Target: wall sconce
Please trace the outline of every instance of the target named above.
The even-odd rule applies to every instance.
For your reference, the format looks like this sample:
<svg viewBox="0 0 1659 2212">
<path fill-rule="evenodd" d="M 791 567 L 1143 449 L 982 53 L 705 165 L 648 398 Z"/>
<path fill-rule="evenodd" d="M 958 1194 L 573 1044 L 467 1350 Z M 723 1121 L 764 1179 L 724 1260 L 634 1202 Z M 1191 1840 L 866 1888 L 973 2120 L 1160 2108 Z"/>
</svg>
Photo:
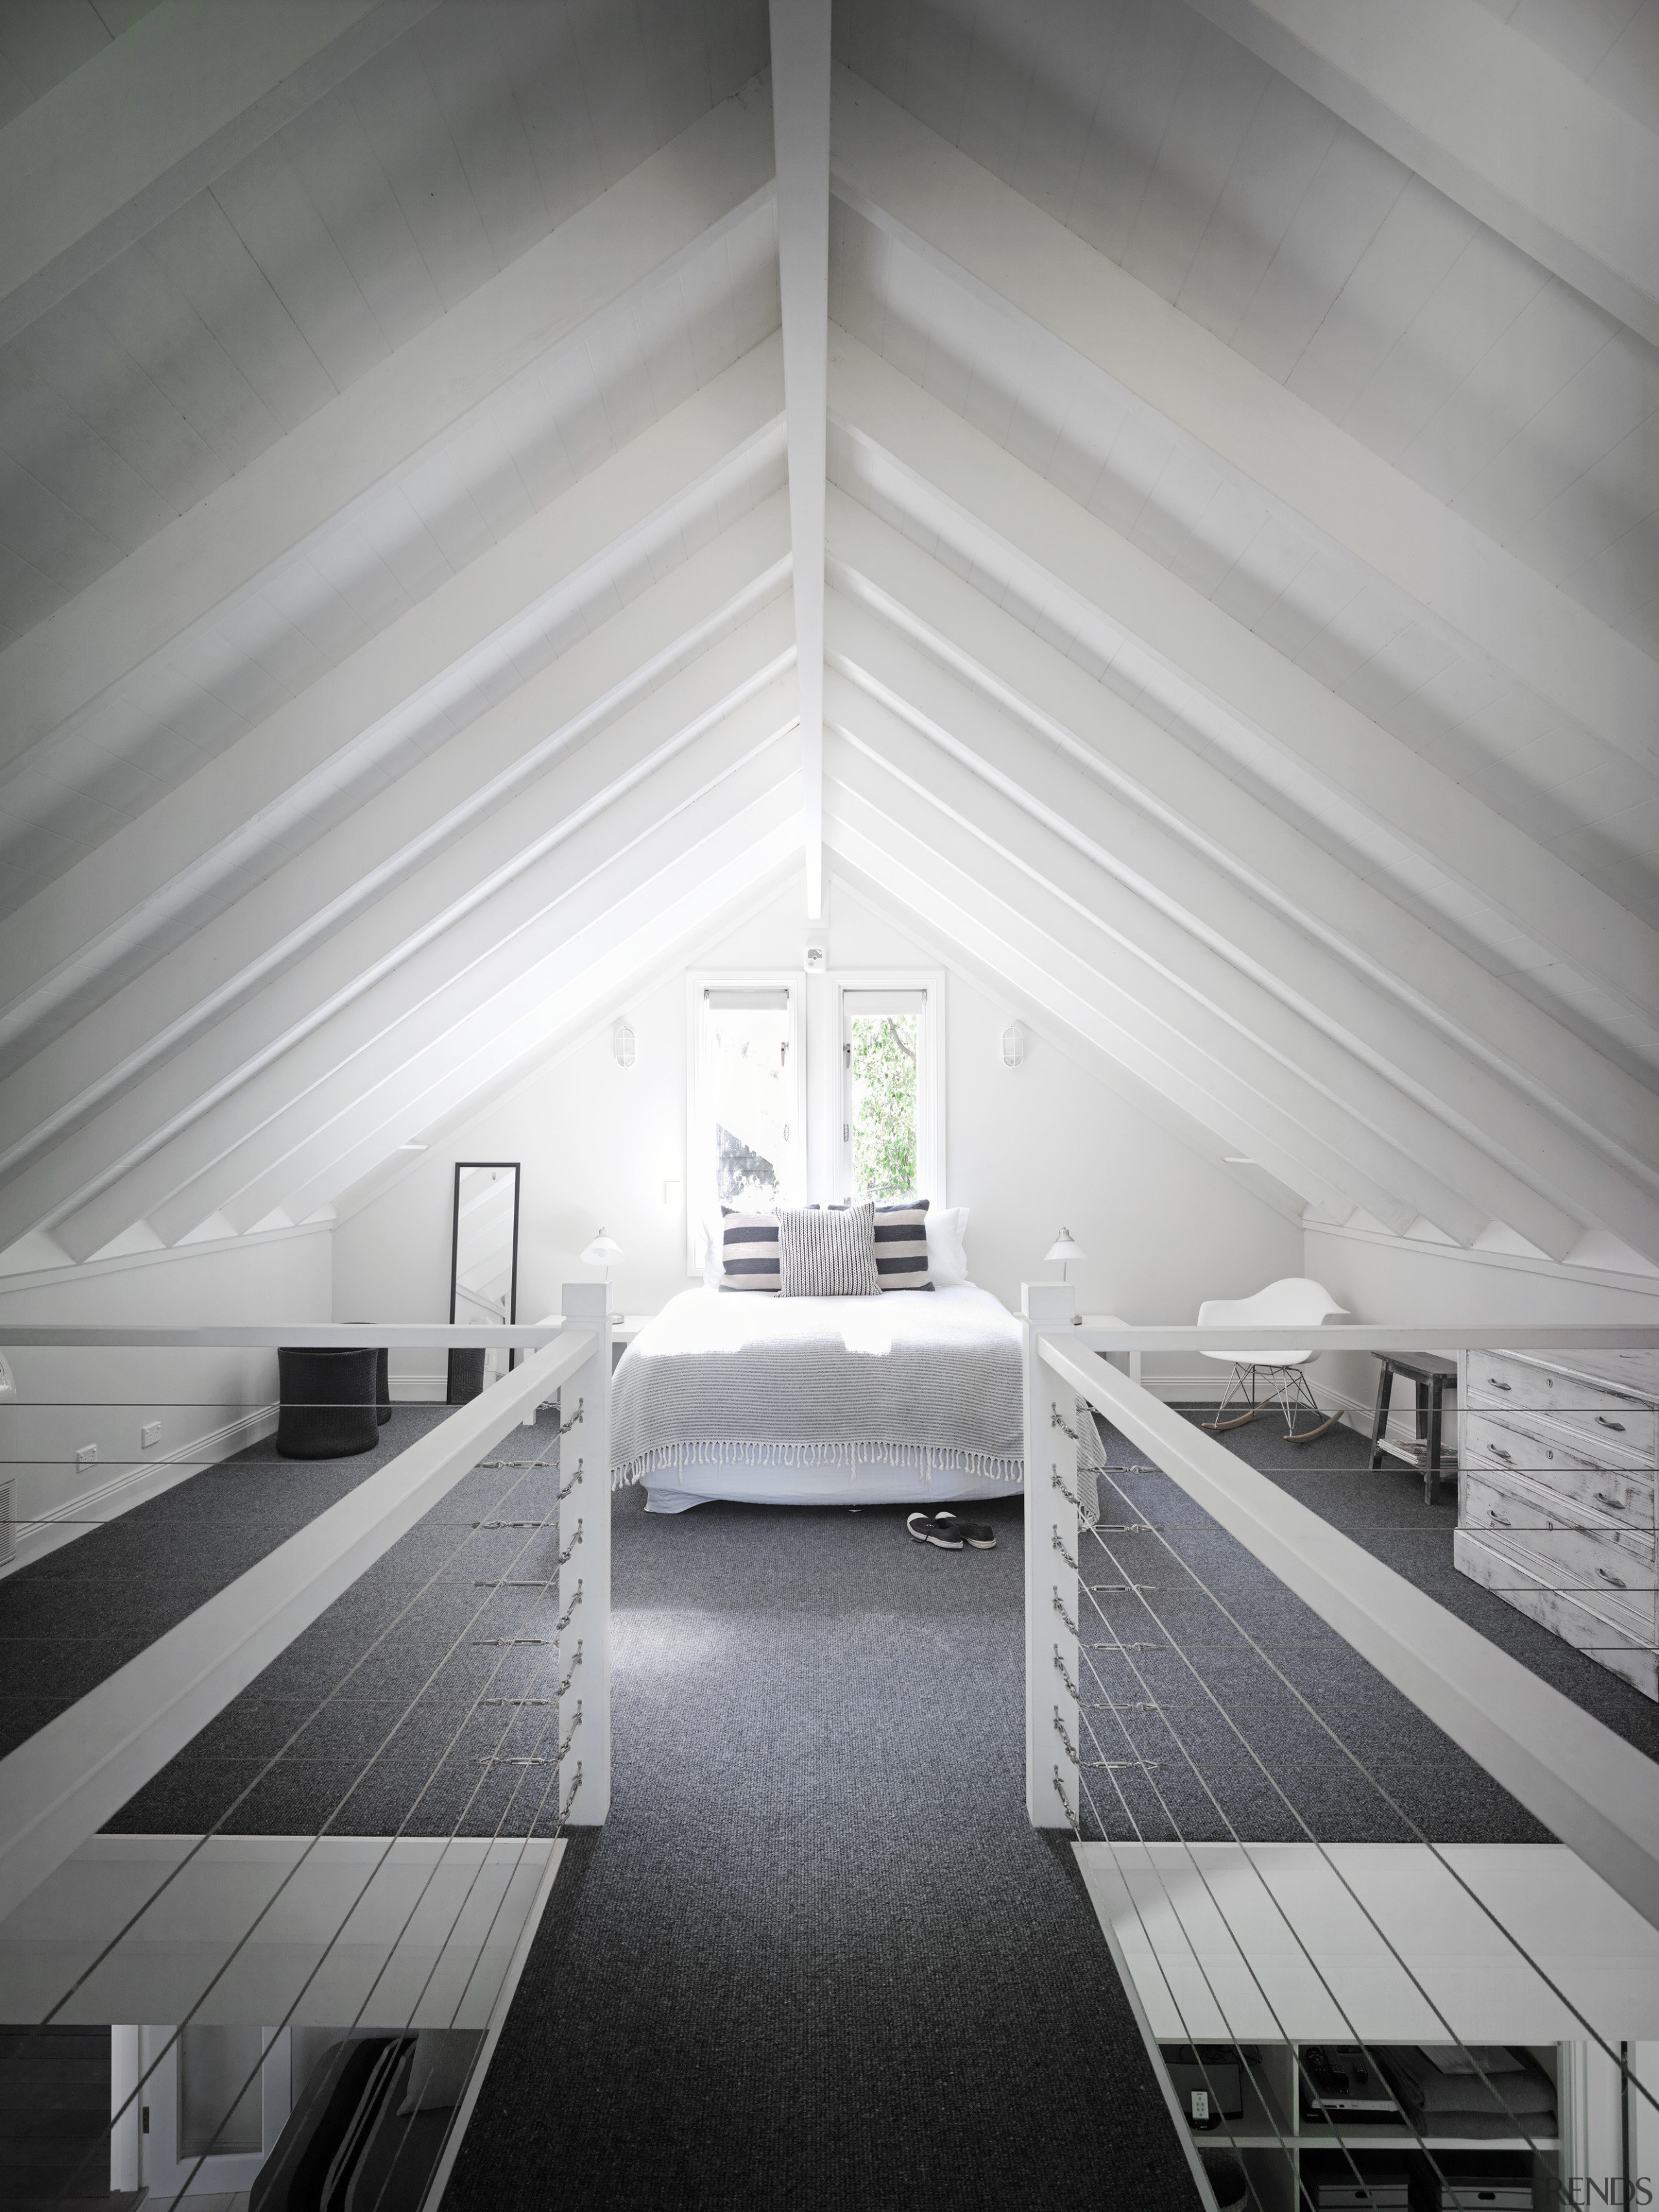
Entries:
<svg viewBox="0 0 1659 2212">
<path fill-rule="evenodd" d="M 824 972 L 827 965 L 827 945 L 823 941 L 807 941 L 805 949 L 805 965 L 809 973 L 820 974 Z"/>
<path fill-rule="evenodd" d="M 1000 1048 L 1002 1064 L 1009 1069 L 1017 1068 L 1022 1064 L 1025 1055 L 1026 1045 L 1025 1035 L 1020 1024 L 1016 1022 L 1009 1024 L 1001 1034 Z"/>
<path fill-rule="evenodd" d="M 614 1025 L 612 1035 L 612 1048 L 617 1065 L 624 1070 L 631 1068 L 635 1062 L 636 1048 L 635 1031 L 626 1019 L 618 1019 Z"/>
</svg>

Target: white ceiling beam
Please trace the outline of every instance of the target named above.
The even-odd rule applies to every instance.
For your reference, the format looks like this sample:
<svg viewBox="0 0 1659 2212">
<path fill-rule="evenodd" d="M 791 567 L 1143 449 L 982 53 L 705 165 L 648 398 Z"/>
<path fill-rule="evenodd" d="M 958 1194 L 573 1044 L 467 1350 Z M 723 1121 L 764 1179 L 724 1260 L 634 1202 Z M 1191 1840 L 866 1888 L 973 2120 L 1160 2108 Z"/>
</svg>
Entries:
<svg viewBox="0 0 1659 2212">
<path fill-rule="evenodd" d="M 592 982 L 592 997 L 575 996 L 569 1018 L 560 1018 L 520 1056 L 471 1087 L 456 1103 L 428 1111 L 424 1102 L 404 1103 L 361 1142 L 370 1164 L 334 1191 L 326 1203 L 339 1222 L 349 1218 L 419 1171 L 419 1156 L 408 1150 L 407 1140 L 418 1138 L 430 1149 L 465 1151 L 470 1140 L 465 1133 L 476 1119 L 538 1080 L 602 1025 L 613 1024 L 617 1006 L 656 989 L 703 962 L 749 916 L 791 892 L 801 871 L 799 834 L 769 868 L 754 873 L 755 850 L 726 860 L 712 859 L 686 900 L 664 911 L 652 910 L 642 926 L 618 943 L 607 938 L 575 978 L 579 992 Z M 716 876 L 732 889 L 729 898 L 705 908 L 702 895 Z"/>
<path fill-rule="evenodd" d="M 283 1202 L 298 1209 L 333 1203 L 385 1158 L 393 1123 L 382 1118 L 395 1103 L 399 1121 L 412 1103 L 421 1127 L 454 1115 L 508 1085 L 575 1025 L 614 1011 L 642 975 L 661 970 L 665 950 L 680 945 L 682 963 L 722 915 L 731 921 L 739 902 L 797 872 L 802 853 L 799 775 L 792 775 L 787 783 L 723 824 L 719 833 L 689 851 L 676 850 L 661 874 L 545 963 L 520 997 L 523 1011 L 459 1060 L 459 1038 L 427 1054 L 355 1106 L 353 1115 L 325 1129 L 270 1182 L 274 1188 L 300 1167 L 310 1176 Z"/>
<path fill-rule="evenodd" d="M 535 696 L 508 702 L 457 738 L 441 758 L 383 794 L 369 822 L 355 814 L 316 852 L 250 898 L 252 936 L 297 910 L 313 874 L 326 886 L 342 878 L 360 844 L 374 835 L 404 839 L 405 866 L 387 875 L 374 901 L 271 976 L 245 969 L 240 987 L 191 1040 L 122 1083 L 99 1085 L 98 1106 L 43 1147 L 31 1131 L 17 1141 L 0 1200 L 0 1222 L 36 1222 L 88 1205 L 214 1116 L 211 1131 L 194 1141 L 210 1158 L 259 1116 L 258 1098 L 246 1089 L 285 1067 L 321 1071 L 328 1047 L 311 1042 L 319 1035 L 362 1041 L 355 1010 L 369 993 L 420 988 L 399 973 L 446 940 L 487 946 L 492 927 L 515 928 L 537 908 L 538 868 L 630 793 L 646 789 L 643 808 L 669 808 L 674 777 L 654 781 L 710 729 L 740 752 L 767 742 L 795 711 L 787 601 L 776 597 L 768 608 L 584 741 L 555 753 L 505 805 L 439 846 L 409 838 L 411 825 L 427 821 L 434 791 L 454 797 L 471 756 L 483 772 L 519 731 L 545 729 Z M 164 965 L 174 993 L 191 993 L 217 928 L 183 948 Z M 128 1024 L 142 1018 L 142 1003 L 120 1009 Z M 173 1187 L 161 1176 L 155 1202 Z"/>
<path fill-rule="evenodd" d="M 823 914 L 822 812 L 823 550 L 826 442 L 831 9 L 829 0 L 769 0 L 771 67 L 777 179 L 778 230 L 793 550 L 801 717 L 807 915 L 816 921 Z"/>
<path fill-rule="evenodd" d="M 238 162 L 432 9 L 431 0 L 166 0 L 0 130 L 0 345 Z"/>
<path fill-rule="evenodd" d="M 1212 872 L 1228 877 L 1266 910 L 1285 916 L 1367 986 L 1389 994 L 1461 1060 L 1474 1061 L 1626 1176 L 1654 1188 L 1652 1092 L 1346 864 L 1012 614 L 902 532 L 832 485 L 827 511 L 828 573 L 833 586 L 873 605 L 934 656 L 1077 757 L 1144 816 L 1182 839 Z"/>
<path fill-rule="evenodd" d="M 971 839 L 951 830 L 908 791 L 878 804 L 878 770 L 831 731 L 826 750 L 826 830 L 831 850 L 922 914 L 963 949 L 1194 1120 L 1263 1164 L 1305 1202 L 1351 1211 L 1355 1174 L 1289 1117 L 1273 1110 L 1190 1044 L 1182 1032 L 1156 1020 L 1112 979 L 1066 949 L 1062 937 L 1042 924 L 1060 919 L 1042 893 L 1033 898 L 1024 883 Z M 1402 1235 L 1413 1212 L 1379 1188 L 1370 1210 Z"/>
<path fill-rule="evenodd" d="M 1193 0 L 1198 12 L 1492 228 L 1646 339 L 1659 345 L 1659 141 L 1626 112 L 1476 0 Z"/>
<path fill-rule="evenodd" d="M 100 1116 L 97 1152 L 77 1147 L 78 1175 L 93 1176 L 166 1135 L 314 1025 L 331 1008 L 489 892 L 593 810 L 779 675 L 793 659 L 793 622 L 783 574 L 763 605 L 631 705 L 598 721 L 570 708 L 572 695 L 549 681 L 531 681 L 249 891 L 217 923 L 165 955 L 0 1083 L 0 1181 L 8 1183 Z M 506 788 L 511 803 L 477 805 L 493 783 Z"/>
<path fill-rule="evenodd" d="M 1000 890 L 1005 905 L 1024 903 L 1030 920 L 1139 1009 L 1143 1036 L 1158 1036 L 1164 1057 L 1192 1071 L 1203 1063 L 1205 1085 L 1215 1098 L 1231 1101 L 1285 1145 L 1293 1130 L 1358 1204 L 1371 1204 L 1361 1189 L 1431 1220 L 1461 1243 L 1472 1243 L 1491 1215 L 1436 1170 L 1449 1149 L 1446 1133 L 1285 1005 L 1157 905 L 1101 868 L 1086 839 L 1062 837 L 1026 804 L 1017 804 L 877 700 L 833 672 L 828 690 L 830 727 L 845 733 L 878 773 L 872 777 L 836 750 L 836 777 Z M 1406 1125 L 1422 1142 L 1413 1148 L 1384 1124 Z M 1561 1223 L 1561 1254 L 1576 1240 L 1577 1224 Z"/>
<path fill-rule="evenodd" d="M 636 295 L 643 298 L 722 224 L 736 224 L 772 186 L 771 117 L 765 101 L 725 100 L 421 332 L 0 655 L 0 758 L 11 759 L 253 578 L 526 367 Z"/>
<path fill-rule="evenodd" d="M 1336 841 L 1355 872 L 1373 876 L 1437 918 L 1436 925 L 1582 1030 L 1586 1024 L 1651 1066 L 1659 1066 L 1659 936 L 1470 793 L 839 328 L 831 326 L 831 416 L 945 497 L 1159 661 L 1191 692 L 1209 744 L 1231 750 L 1237 773 Z"/>
<path fill-rule="evenodd" d="M 851 604 L 832 588 L 827 598 L 827 642 L 832 690 L 840 669 L 1155 910 L 1139 940 L 1152 953 L 1164 921 L 1190 935 L 1237 969 L 1247 1029 L 1480 1210 L 1505 1220 L 1555 1257 L 1564 1259 L 1589 1224 L 1640 1219 L 1646 1243 L 1659 1250 L 1659 1191 L 1617 1175 L 1520 1094 L 1385 995 L 1279 912 L 1264 905 L 1176 830 L 1139 811 L 1093 772 L 1093 751 L 1073 738 L 1066 750 L 936 662 L 872 611 Z M 1189 965 L 1176 944 L 1164 963 L 1172 974 Z M 1282 1011 L 1248 1013 L 1259 992 Z M 1300 1040 L 1296 1025 L 1306 1024 L 1318 1042 Z"/>
<path fill-rule="evenodd" d="M 883 96 L 837 70 L 831 173 L 837 192 L 951 276 L 1026 316 L 1289 507 L 1631 758 L 1651 765 L 1659 751 L 1659 667 L 1636 647 L 1351 435 L 1056 221 Z"/>
<path fill-rule="evenodd" d="M 0 925 L 0 1058 L 29 1050 L 185 928 L 195 927 L 338 816 L 343 793 L 367 794 L 431 746 L 448 696 L 459 702 L 512 675 L 514 642 L 533 648 L 548 629 L 582 613 L 582 578 L 595 613 L 617 596 L 612 567 L 662 565 L 673 546 L 627 548 L 627 539 L 736 454 L 749 475 L 763 480 L 779 442 L 776 346 L 769 341 L 743 359 L 380 633 L 40 890 Z M 714 619 L 785 553 L 777 538 L 783 500 L 776 495 L 634 599 L 619 622 L 603 623 L 554 662 L 593 704 L 611 690 L 650 681 L 653 657 Z M 601 634 L 617 641 L 609 655 L 587 649 Z M 472 804 L 490 803 L 481 781 Z"/>
<path fill-rule="evenodd" d="M 517 879 L 498 900 L 465 917 L 258 1077 L 222 1111 L 206 1116 L 125 1181 L 53 1231 L 70 1252 L 99 1249 L 118 1217 L 154 1218 L 159 1236 L 178 1237 L 216 1210 L 245 1229 L 288 1198 L 411 1100 L 427 1100 L 433 1085 L 450 1082 L 482 1053 L 495 1068 L 525 1048 L 516 1026 L 526 1020 L 541 1036 L 546 992 L 579 980 L 582 965 L 602 950 L 613 927 L 605 919 L 623 900 L 665 879 L 679 896 L 717 860 L 744 853 L 775 833 L 799 845 L 799 747 L 782 723 L 758 733 L 736 720 L 677 757 Z M 365 1170 L 356 1164 L 339 1174 L 340 1188 Z M 773 702 L 793 719 L 793 696 Z"/>
</svg>

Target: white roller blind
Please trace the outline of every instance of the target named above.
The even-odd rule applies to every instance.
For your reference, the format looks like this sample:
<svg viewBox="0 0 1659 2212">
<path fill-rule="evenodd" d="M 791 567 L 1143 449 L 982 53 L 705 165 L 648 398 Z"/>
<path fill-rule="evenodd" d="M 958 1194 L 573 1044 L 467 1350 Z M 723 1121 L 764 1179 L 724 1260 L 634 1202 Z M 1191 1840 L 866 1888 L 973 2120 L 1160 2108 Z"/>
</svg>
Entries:
<svg viewBox="0 0 1659 2212">
<path fill-rule="evenodd" d="M 785 987 L 747 988 L 707 988 L 704 992 L 705 1001 L 711 1011 L 787 1012 L 790 1002 L 789 990 Z"/>
<path fill-rule="evenodd" d="M 842 993 L 842 1011 L 846 1018 L 896 1016 L 905 1014 L 921 1014 L 926 1010 L 927 994 L 924 988 L 884 990 L 847 990 Z"/>
</svg>

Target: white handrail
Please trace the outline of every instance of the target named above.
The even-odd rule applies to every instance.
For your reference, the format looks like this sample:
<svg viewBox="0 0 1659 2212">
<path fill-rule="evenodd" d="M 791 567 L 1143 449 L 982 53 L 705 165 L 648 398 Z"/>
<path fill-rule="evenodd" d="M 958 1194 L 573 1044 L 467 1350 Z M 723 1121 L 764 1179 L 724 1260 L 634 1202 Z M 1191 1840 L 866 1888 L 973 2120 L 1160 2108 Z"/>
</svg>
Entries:
<svg viewBox="0 0 1659 2212">
<path fill-rule="evenodd" d="M 17 1907 L 58 1865 L 93 1834 L 293 1641 L 471 1471 L 482 1455 L 601 1353 L 608 1383 L 609 1328 L 584 1319 L 481 1395 L 464 1405 L 0 1761 L 0 1920 Z M 600 1464 L 596 1490 L 609 1511 L 609 1464 Z M 608 1422 L 595 1422 L 608 1462 Z"/>
<path fill-rule="evenodd" d="M 1314 1342 L 1320 1351 L 1362 1351 L 1379 1353 L 1472 1350 L 1640 1352 L 1659 1350 L 1659 1325 L 1506 1323 L 1498 1328 L 1455 1322 L 1423 1326 L 1380 1323 L 1328 1323 L 1313 1326 L 1305 1322 L 1289 1325 L 1135 1325 L 1115 1322 L 1082 1326 L 1072 1333 L 1087 1349 L 1113 1352 L 1226 1351 L 1245 1336 L 1254 1349 L 1301 1349 Z"/>
<path fill-rule="evenodd" d="M 294 1323 L 277 1325 L 213 1325 L 189 1328 L 131 1326 L 0 1323 L 0 1344 L 6 1347 L 96 1348 L 386 1348 L 394 1350 L 425 1348 L 490 1349 L 512 1347 L 540 1348 L 556 1340 L 565 1324 L 555 1316 L 533 1324 Z"/>
<path fill-rule="evenodd" d="M 1037 1354 L 1049 1369 L 1154 1460 L 1158 1467 L 1652 1923 L 1659 1926 L 1659 1769 L 1633 1747 L 1152 1394 L 1072 1343 L 1067 1329 L 1042 1333 Z"/>
</svg>

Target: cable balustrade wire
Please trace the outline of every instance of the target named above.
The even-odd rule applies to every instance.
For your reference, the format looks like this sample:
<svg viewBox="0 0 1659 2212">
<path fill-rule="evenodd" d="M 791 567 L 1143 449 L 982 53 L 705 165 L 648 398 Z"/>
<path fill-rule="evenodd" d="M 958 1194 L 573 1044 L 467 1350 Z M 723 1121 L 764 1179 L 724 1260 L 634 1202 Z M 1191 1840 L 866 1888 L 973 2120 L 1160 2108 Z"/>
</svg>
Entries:
<svg viewBox="0 0 1659 2212">
<path fill-rule="evenodd" d="M 240 1710 L 229 1698 L 246 1681 L 241 1707 L 264 1707 L 272 1673 L 253 1664 L 265 1644 L 278 1656 L 313 1622 L 325 1630 L 329 1597 L 386 1584 L 395 1599 L 348 1663 L 326 1670 L 233 1787 L 204 1808 L 185 1847 L 35 2011 L 41 2027 L 71 2016 L 166 1918 L 216 1850 L 248 1831 L 263 1793 L 351 1705 L 374 1713 L 370 1736 L 340 1770 L 311 1771 L 303 1844 L 256 1911 L 249 1912 L 121 2097 L 100 2159 L 180 2049 L 185 2030 L 214 2008 L 305 1886 L 317 1854 L 353 1831 L 352 1805 L 424 1714 L 434 1717 L 395 1820 L 378 1821 L 372 1850 L 336 1899 L 327 1928 L 307 1923 L 315 1958 L 266 2039 L 280 2037 L 343 1952 L 353 1919 L 404 1845 L 422 1838 L 439 1843 L 345 2028 L 349 2036 L 384 2004 L 380 1985 L 420 1917 L 431 1960 L 402 2009 L 407 2040 L 470 1913 L 485 1912 L 459 1954 L 466 1976 L 448 2008 L 451 2027 L 466 2008 L 528 1850 L 551 1851 L 542 1895 L 568 1824 L 603 1817 L 609 1794 L 608 1329 L 577 1294 L 574 1329 L 560 1344 L 550 1330 L 530 1363 L 483 1398 L 448 1413 L 412 1446 L 313 1516 L 223 1595 L 258 1582 L 285 1581 L 285 1633 L 258 1620 L 274 1590 L 258 1591 L 253 1635 L 232 1633 L 231 1678 L 204 1702 L 228 1722 Z M 77 1817 L 41 1800 L 62 1777 L 43 1772 L 39 1732 L 6 1764 L 24 1783 L 0 1815 L 0 1881 L 21 1896 L 106 1808 L 91 1756 Z M 201 1674 L 224 1620 L 210 1621 L 211 1601 L 132 1663 L 154 1674 L 163 1705 L 203 1705 Z M 429 1646 L 422 1671 L 380 1711 L 352 1695 L 424 1620 Z M 331 1548 L 331 1521 L 354 1506 L 355 1574 L 330 1572 L 283 1553 Z M 542 1423 L 532 1443 L 523 1425 L 571 1377 L 584 1384 L 569 1419 Z M 122 1687 L 116 1680 L 64 1717 L 95 1739 L 97 1714 Z M 579 1491 L 592 1445 L 605 1540 L 599 1543 Z M 229 2094 L 210 2143 L 262 2075 L 269 2050 Z M 477 1653 L 459 1704 L 434 1706 L 440 1683 Z M 204 1647 L 182 1670 L 153 1662 L 182 1632 Z M 234 1525 L 238 1516 L 209 1515 L 169 1523 L 172 1534 Z M 453 2137 L 475 2087 L 479 2043 L 449 2126 Z M 461 1607 L 434 1635 L 426 1613 L 448 1594 Z M 455 1893 L 451 1861 L 459 1842 L 471 1851 L 471 1874 Z M 199 2152 L 172 2191 L 175 2201 L 196 2181 L 210 2151 Z M 587 1445 L 568 1446 L 560 1471 L 561 1439 L 586 1419 Z M 160 1774 L 167 1747 L 161 1739 L 140 1766 Z M 496 1478 L 476 1504 L 463 1492 L 482 1477 Z M 174 1726 L 173 1737 L 199 1744 L 204 1731 Z M 405 1553 L 416 1567 L 411 1581 L 396 1579 Z M 61 1766 L 70 1741 L 60 1729 L 55 1747 Z M 501 1447 L 516 1431 L 529 1449 Z M 408 2140 L 419 2101 L 401 2124 Z"/>
<path fill-rule="evenodd" d="M 1106 1854 L 1121 1875 L 1110 1890 L 1157 1972 L 1162 2029 L 1216 2115 L 1243 2093 L 1249 2125 L 1223 2124 L 1209 2142 L 1239 2144 L 1249 2203 L 1266 2211 L 1325 2201 L 1306 2122 L 1220 2069 L 1218 2044 L 1248 2086 L 1241 2018 L 1287 2051 L 1291 2106 L 1322 2110 L 1308 2055 L 1314 2041 L 1283 2013 L 1287 1954 L 1325 2005 L 1323 2041 L 1337 2039 L 1386 2083 L 1389 2038 L 1364 2033 L 1333 1968 L 1267 1879 L 1261 1836 L 1298 1838 L 1422 2008 L 1412 2031 L 1453 2054 L 1545 2188 L 1560 2185 L 1560 2137 L 1540 2124 L 1480 2045 L 1464 2039 L 1411 1955 L 1367 1899 L 1331 1834 L 1388 1832 L 1419 1852 L 1493 1932 L 1581 2043 L 1615 2069 L 1626 2101 L 1659 2113 L 1659 2081 L 1632 2061 L 1629 2021 L 1605 2019 L 1567 1990 L 1531 1941 L 1461 1873 L 1430 1815 L 1379 1754 L 1349 1676 L 1347 1707 L 1318 1686 L 1359 1644 L 1390 1683 L 1396 1711 L 1449 1719 L 1475 1760 L 1552 1814 L 1651 1923 L 1659 1918 L 1659 1771 L 1587 1721 L 1577 1758 L 1564 1745 L 1550 1691 L 1484 1670 L 1498 1710 L 1480 1727 L 1444 1678 L 1470 1656 L 1467 1629 L 1417 1658 L 1379 1618 L 1388 1571 L 1328 1523 L 1322 1533 L 1291 1496 L 1266 1497 L 1261 1475 L 1064 1335 L 1044 1336 L 1042 1305 L 1028 1324 L 1028 1790 L 1033 1817 Z M 1364 2147 L 1408 2148 L 1443 2203 L 1465 2185 L 1442 2128 L 1412 2122 L 1403 2103 L 1386 2137 L 1333 2128 L 1320 2146 L 1326 2185 L 1347 2186 L 1346 2202 L 1373 2202 L 1378 2168 Z M 1148 1457 L 1098 1475 L 1097 1498 L 1078 1470 L 1075 1426 L 1092 1407 Z M 1545 1723 L 1536 1773 L 1524 1775 L 1522 1706 Z M 1305 1474 L 1352 1471 L 1329 1455 L 1284 1471 L 1287 1491 Z M 1367 1538 L 1425 1526 L 1385 1515 L 1366 1518 Z M 1429 1624 L 1428 1601 L 1414 1591 L 1413 1627 Z M 1516 1808 L 1512 1832 L 1549 1834 Z M 1139 2007 L 1127 1954 L 1117 1952 L 1127 1989 Z M 1330 1775 L 1349 1784 L 1333 1809 Z"/>
</svg>

